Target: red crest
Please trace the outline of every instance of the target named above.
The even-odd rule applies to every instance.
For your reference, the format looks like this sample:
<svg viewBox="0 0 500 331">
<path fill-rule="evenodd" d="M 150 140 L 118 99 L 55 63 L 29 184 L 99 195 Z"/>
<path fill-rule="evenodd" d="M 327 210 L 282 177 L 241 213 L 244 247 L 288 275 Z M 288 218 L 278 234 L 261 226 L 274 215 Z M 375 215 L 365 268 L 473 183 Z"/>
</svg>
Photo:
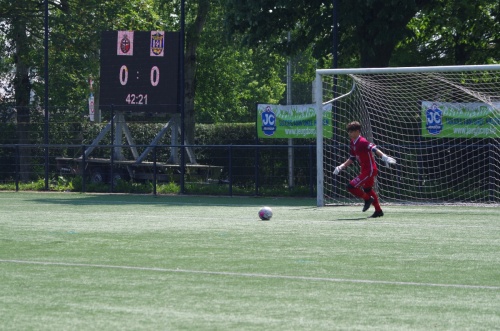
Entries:
<svg viewBox="0 0 500 331">
<path fill-rule="evenodd" d="M 120 48 L 122 52 L 126 54 L 127 53 L 130 51 L 131 44 L 129 39 L 127 35 L 124 35 L 120 42 Z"/>
</svg>

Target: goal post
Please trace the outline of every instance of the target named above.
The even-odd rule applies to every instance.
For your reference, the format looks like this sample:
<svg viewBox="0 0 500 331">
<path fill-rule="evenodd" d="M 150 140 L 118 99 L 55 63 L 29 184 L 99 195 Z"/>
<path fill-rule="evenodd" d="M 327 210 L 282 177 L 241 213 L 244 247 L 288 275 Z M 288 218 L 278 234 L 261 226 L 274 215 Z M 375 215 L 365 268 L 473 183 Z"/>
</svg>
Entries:
<svg viewBox="0 0 500 331">
<path fill-rule="evenodd" d="M 345 205 L 362 203 L 346 190 L 346 184 L 360 172 L 356 163 L 337 175 L 333 174 L 334 169 L 349 157 L 349 139 L 346 132 L 346 125 L 353 120 L 362 123 L 362 135 L 374 143 L 384 152 L 398 160 L 396 165 L 386 166 L 377 158 L 379 171 L 375 188 L 382 203 L 445 204 L 500 204 L 500 65 L 474 65 L 470 66 L 452 66 L 334 69 L 320 69 L 316 70 L 315 99 L 318 114 L 322 114 L 325 104 L 332 104 L 331 121 L 325 120 L 326 116 L 317 116 L 317 205 Z"/>
</svg>

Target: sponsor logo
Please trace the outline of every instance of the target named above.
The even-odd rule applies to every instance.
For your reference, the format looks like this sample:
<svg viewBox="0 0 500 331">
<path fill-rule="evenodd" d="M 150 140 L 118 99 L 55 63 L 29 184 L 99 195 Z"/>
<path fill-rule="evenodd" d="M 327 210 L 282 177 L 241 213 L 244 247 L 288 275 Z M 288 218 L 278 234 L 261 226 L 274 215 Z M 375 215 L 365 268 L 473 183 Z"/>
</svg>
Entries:
<svg viewBox="0 0 500 331">
<path fill-rule="evenodd" d="M 442 115 L 442 111 L 438 108 L 436 104 L 432 104 L 431 108 L 427 109 L 426 112 L 426 128 L 429 134 L 434 135 L 438 135 L 443 129 Z"/>
<path fill-rule="evenodd" d="M 270 136 L 271 136 L 275 133 L 276 129 L 276 117 L 270 106 L 267 106 L 264 111 L 263 111 L 261 116 L 262 120 L 262 131 L 265 135 Z"/>
</svg>

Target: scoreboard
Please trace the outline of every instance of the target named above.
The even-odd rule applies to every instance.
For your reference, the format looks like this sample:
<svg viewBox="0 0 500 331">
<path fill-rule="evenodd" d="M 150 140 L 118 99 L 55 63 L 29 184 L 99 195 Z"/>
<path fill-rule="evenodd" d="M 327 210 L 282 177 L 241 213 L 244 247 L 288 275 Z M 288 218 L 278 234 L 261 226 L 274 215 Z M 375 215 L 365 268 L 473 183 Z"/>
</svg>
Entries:
<svg viewBox="0 0 500 331">
<path fill-rule="evenodd" d="M 178 32 L 151 31 L 104 31 L 101 36 L 100 89 L 100 106 L 104 109 L 110 109 L 112 104 L 116 111 L 159 113 L 172 113 L 179 112 L 179 44 L 180 36 Z"/>
</svg>

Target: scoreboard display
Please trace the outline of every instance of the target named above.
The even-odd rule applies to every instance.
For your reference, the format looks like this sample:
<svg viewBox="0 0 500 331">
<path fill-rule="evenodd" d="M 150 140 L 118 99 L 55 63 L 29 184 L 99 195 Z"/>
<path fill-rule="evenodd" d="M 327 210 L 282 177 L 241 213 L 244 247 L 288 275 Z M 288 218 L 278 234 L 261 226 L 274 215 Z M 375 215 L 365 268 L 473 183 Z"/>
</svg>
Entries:
<svg viewBox="0 0 500 331">
<path fill-rule="evenodd" d="M 179 42 L 180 36 L 178 32 L 151 31 L 104 31 L 101 36 L 100 89 L 100 106 L 104 109 L 111 109 L 111 104 L 116 111 L 159 113 L 172 113 L 179 112 Z"/>
</svg>

